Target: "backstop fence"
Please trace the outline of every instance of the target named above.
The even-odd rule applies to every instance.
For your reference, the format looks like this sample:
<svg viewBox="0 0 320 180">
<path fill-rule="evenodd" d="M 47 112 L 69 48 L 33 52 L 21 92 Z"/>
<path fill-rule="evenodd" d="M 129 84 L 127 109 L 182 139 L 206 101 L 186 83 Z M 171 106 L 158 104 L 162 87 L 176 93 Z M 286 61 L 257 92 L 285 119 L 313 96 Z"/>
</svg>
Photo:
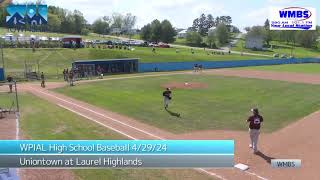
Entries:
<svg viewBox="0 0 320 180">
<path fill-rule="evenodd" d="M 19 104 L 17 88 L 17 83 L 15 82 L 11 82 L 13 83 L 0 83 L 0 118 L 2 118 L 6 116 L 7 114 L 19 112 Z"/>
</svg>

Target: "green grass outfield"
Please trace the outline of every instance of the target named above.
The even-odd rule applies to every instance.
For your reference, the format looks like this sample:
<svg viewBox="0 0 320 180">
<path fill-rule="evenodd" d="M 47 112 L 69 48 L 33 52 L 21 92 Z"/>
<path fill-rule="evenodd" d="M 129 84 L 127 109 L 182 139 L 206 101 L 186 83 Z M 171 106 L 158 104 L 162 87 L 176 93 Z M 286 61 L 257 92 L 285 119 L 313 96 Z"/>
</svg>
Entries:
<svg viewBox="0 0 320 180">
<path fill-rule="evenodd" d="M 127 139 L 107 129 L 77 115 L 29 94 L 24 94 L 20 95 L 21 111 L 21 129 L 25 137 L 29 139 L 40 140 L 86 140 L 100 140 L 123 139 Z M 139 170 L 135 169 L 127 170 L 122 169 L 116 170 L 104 169 L 94 170 L 71 170 L 74 172 L 78 179 L 90 180 L 105 179 L 103 180 L 122 179 L 129 179 L 138 180 L 142 179 L 159 180 L 165 179 L 170 180 L 191 179 L 208 179 L 210 177 L 190 170 Z"/>
<path fill-rule="evenodd" d="M 195 50 L 195 54 L 191 54 L 190 49 L 181 48 L 180 53 L 176 53 L 174 48 L 165 49 L 163 48 L 158 48 L 156 53 L 152 53 L 152 48 L 135 47 L 134 51 L 111 49 L 98 49 L 86 48 L 74 50 L 72 49 L 38 49 L 33 53 L 31 49 L 4 49 L 4 54 L 6 73 L 19 72 L 23 73 L 26 64 L 34 70 L 37 70 L 39 63 L 39 69 L 47 75 L 57 75 L 57 73 L 61 74 L 64 68 L 70 68 L 73 61 L 76 60 L 87 60 L 104 59 L 127 58 L 140 58 L 140 62 L 168 62 L 185 61 L 208 60 L 233 60 L 256 59 L 261 59 L 261 57 L 249 56 L 243 56 L 231 54 L 232 55 L 207 55 L 207 53 L 202 50 Z"/>
<path fill-rule="evenodd" d="M 56 90 L 56 91 L 75 98 L 134 118 L 148 124 L 177 133 L 181 133 L 199 130 L 221 129 L 230 130 L 247 130 L 247 126 L 245 122 L 249 114 L 250 108 L 255 107 L 260 108 L 265 120 L 263 127 L 263 132 L 271 132 L 283 127 L 320 109 L 320 86 L 314 85 L 289 83 L 280 81 L 263 80 L 207 75 L 189 75 L 177 75 L 157 77 L 150 77 L 131 79 L 104 81 L 78 85 L 72 88 L 68 87 Z M 170 82 L 199 82 L 208 84 L 208 88 L 204 89 L 185 89 L 173 90 L 173 100 L 170 106 L 170 110 L 174 113 L 181 113 L 181 118 L 171 115 L 163 109 L 162 89 L 161 85 L 165 84 Z"/>
<path fill-rule="evenodd" d="M 288 72 L 302 73 L 311 74 L 319 74 L 320 72 L 320 64 L 317 64 L 311 63 L 309 64 L 293 64 L 281 65 L 263 66 L 248 67 L 242 68 L 240 69 L 245 69 L 260 70 L 271 71 Z"/>
</svg>

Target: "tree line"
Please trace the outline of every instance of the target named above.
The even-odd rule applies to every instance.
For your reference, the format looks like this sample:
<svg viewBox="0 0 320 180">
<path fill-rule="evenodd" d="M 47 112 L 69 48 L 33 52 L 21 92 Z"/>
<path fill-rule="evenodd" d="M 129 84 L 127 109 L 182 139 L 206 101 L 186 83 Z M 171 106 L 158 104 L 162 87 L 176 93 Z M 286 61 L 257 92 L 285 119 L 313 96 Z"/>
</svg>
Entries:
<svg viewBox="0 0 320 180">
<path fill-rule="evenodd" d="M 118 34 L 125 34 L 132 35 L 133 31 L 132 30 L 134 27 L 136 23 L 136 16 L 135 16 L 130 13 L 128 13 L 124 15 L 117 13 L 115 13 L 111 15 L 113 16 L 105 16 L 94 21 L 92 25 L 92 31 L 99 34 L 107 34 L 111 33 Z"/>
<path fill-rule="evenodd" d="M 302 47 L 309 48 L 316 48 L 318 44 L 318 40 L 320 33 L 320 28 L 318 25 L 316 31 L 301 31 L 297 30 L 283 31 L 274 31 L 270 30 L 270 23 L 268 19 L 264 22 L 264 26 L 260 26 L 246 27 L 245 29 L 247 32 L 247 37 L 254 36 L 259 36 L 263 38 L 264 39 L 264 43 L 269 47 L 271 41 L 275 41 L 284 42 L 288 44 L 297 45 L 301 45 Z"/>
<path fill-rule="evenodd" d="M 143 40 L 154 42 L 158 43 L 159 42 L 171 43 L 175 41 L 176 32 L 169 20 L 163 20 L 161 23 L 159 20 L 155 19 L 150 23 L 144 26 L 141 30 L 140 35 Z"/>
<path fill-rule="evenodd" d="M 238 28 L 232 25 L 232 20 L 231 16 L 218 16 L 214 18 L 211 14 L 201 14 L 199 18 L 194 19 L 193 24 L 192 26 L 188 28 L 188 32 L 186 36 L 186 41 L 188 45 L 215 48 L 224 45 L 229 42 L 231 35 L 231 33 L 238 33 L 240 32 Z"/>
</svg>

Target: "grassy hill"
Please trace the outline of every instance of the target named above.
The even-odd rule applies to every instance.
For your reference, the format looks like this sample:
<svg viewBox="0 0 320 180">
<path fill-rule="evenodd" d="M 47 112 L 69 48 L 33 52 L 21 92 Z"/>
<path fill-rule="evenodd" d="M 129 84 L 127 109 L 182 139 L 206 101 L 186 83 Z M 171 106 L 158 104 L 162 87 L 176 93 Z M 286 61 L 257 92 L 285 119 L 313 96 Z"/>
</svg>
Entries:
<svg viewBox="0 0 320 180">
<path fill-rule="evenodd" d="M 70 68 L 73 61 L 76 60 L 88 60 L 103 59 L 126 58 L 140 58 L 140 62 L 168 62 L 185 61 L 208 60 L 212 61 L 219 60 L 233 60 L 256 59 L 261 59 L 261 57 L 249 56 L 243 56 L 231 54 L 232 55 L 216 55 L 208 54 L 202 50 L 195 50 L 195 54 L 191 54 L 189 49 L 182 48 L 179 53 L 176 53 L 175 48 L 165 49 L 158 48 L 154 54 L 151 48 L 143 47 L 136 47 L 134 51 L 114 49 L 100 49 L 86 48 L 74 50 L 72 49 L 64 49 L 60 48 L 56 49 L 38 49 L 34 52 L 30 49 L 4 49 L 4 56 L 6 71 L 8 73 L 15 73 L 19 72 L 23 74 L 26 65 L 34 70 L 37 70 L 39 63 L 39 70 L 44 72 L 48 75 L 54 76 L 62 72 L 64 68 Z"/>
</svg>

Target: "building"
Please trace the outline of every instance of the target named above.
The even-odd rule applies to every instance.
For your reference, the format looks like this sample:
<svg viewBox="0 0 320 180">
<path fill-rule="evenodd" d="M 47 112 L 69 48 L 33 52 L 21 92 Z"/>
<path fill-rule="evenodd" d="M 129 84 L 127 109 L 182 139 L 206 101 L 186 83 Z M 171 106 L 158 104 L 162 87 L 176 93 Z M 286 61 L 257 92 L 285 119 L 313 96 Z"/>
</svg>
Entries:
<svg viewBox="0 0 320 180">
<path fill-rule="evenodd" d="M 177 33 L 177 38 L 186 38 L 188 30 L 187 32 L 187 30 L 183 30 Z"/>
<path fill-rule="evenodd" d="M 211 27 L 210 29 L 209 27 L 208 34 L 213 33 L 215 32 L 216 28 L 217 27 Z"/>
<path fill-rule="evenodd" d="M 62 38 L 63 46 L 65 48 L 71 48 L 75 46 L 76 48 L 80 48 L 84 47 L 83 43 L 82 38 L 81 36 L 66 36 Z"/>
<path fill-rule="evenodd" d="M 250 49 L 258 50 L 262 50 L 263 48 L 264 40 L 263 36 L 255 35 L 257 36 L 248 36 L 246 37 L 245 48 Z"/>
<path fill-rule="evenodd" d="M 119 28 L 115 28 L 111 29 L 110 35 L 111 34 L 118 34 L 116 35 L 121 34 L 122 30 Z"/>
</svg>

